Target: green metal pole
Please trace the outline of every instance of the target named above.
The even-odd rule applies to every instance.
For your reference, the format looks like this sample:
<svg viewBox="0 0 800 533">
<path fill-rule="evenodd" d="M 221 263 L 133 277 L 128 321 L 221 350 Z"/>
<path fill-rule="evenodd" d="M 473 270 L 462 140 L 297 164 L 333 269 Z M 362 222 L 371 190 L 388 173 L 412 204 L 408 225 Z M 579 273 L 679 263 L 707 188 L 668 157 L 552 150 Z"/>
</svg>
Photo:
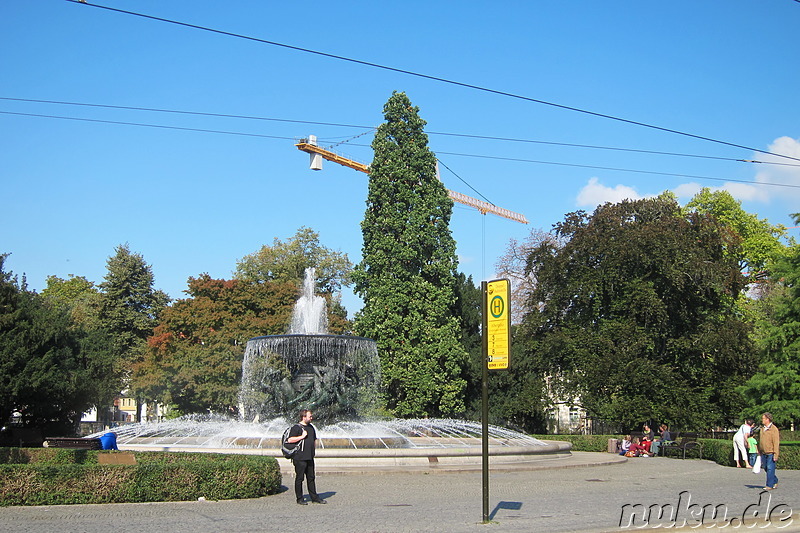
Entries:
<svg viewBox="0 0 800 533">
<path fill-rule="evenodd" d="M 488 418 L 488 338 L 487 331 L 488 327 L 487 308 L 487 281 L 481 281 L 482 299 L 482 412 L 482 477 L 483 523 L 489 523 L 489 471 Z"/>
</svg>

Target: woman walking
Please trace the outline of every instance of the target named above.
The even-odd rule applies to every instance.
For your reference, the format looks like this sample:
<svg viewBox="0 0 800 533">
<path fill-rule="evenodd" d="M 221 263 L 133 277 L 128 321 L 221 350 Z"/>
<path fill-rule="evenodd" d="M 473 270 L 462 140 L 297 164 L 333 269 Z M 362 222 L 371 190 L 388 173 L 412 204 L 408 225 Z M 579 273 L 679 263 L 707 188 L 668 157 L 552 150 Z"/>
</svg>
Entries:
<svg viewBox="0 0 800 533">
<path fill-rule="evenodd" d="M 754 419 L 748 419 L 740 427 L 733 437 L 734 449 L 734 458 L 737 467 L 745 467 L 750 468 L 753 466 L 749 463 L 748 452 L 747 439 L 752 431 L 754 423 Z M 740 457 L 743 464 L 740 463 Z"/>
</svg>

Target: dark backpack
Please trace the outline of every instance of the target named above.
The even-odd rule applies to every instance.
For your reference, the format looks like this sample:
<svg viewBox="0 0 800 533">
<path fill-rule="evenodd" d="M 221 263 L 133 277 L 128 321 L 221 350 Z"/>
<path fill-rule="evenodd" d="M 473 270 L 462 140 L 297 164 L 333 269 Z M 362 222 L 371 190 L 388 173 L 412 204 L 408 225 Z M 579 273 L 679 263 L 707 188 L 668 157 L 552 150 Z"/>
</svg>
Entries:
<svg viewBox="0 0 800 533">
<path fill-rule="evenodd" d="M 299 449 L 298 443 L 287 443 L 291 429 L 295 426 L 291 426 L 285 430 L 281 439 L 281 451 L 284 457 L 291 460 Z"/>
</svg>

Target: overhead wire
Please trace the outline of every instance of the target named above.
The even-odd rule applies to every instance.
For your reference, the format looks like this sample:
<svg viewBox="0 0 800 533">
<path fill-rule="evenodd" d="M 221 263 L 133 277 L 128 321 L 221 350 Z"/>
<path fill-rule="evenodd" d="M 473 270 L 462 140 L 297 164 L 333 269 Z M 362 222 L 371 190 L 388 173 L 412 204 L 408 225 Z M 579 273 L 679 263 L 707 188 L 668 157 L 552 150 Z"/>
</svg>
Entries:
<svg viewBox="0 0 800 533">
<path fill-rule="evenodd" d="M 745 180 L 687 174 L 621 168 L 528 159 L 453 152 L 437 151 L 436 154 L 466 157 L 560 166 L 645 174 L 719 181 L 791 188 L 800 188 L 800 185 L 796 185 L 767 182 L 757 182 Z M 172 126 L 155 124 L 97 119 L 17 112 L 0 111 L 0 114 L 68 120 L 85 122 L 146 127 L 162 129 L 209 133 L 296 141 L 296 137 L 279 136 L 241 132 Z M 483 195 L 457 174 L 443 164 L 452 173 L 474 191 L 485 199 Z M 357 144 L 350 144 L 350 146 L 369 147 L 369 145 Z"/>
<path fill-rule="evenodd" d="M 499 90 L 399 68 L 306 48 L 207 27 L 155 16 L 87 2 L 83 0 L 67 0 L 68 2 L 152 20 L 247 40 L 278 47 L 352 63 L 452 85 L 556 108 L 655 130 L 746 150 L 799 161 L 800 159 L 794 157 L 700 135 L 597 112 L 547 101 L 526 96 Z"/>
<path fill-rule="evenodd" d="M 557 162 L 508 157 L 461 153 L 449 152 L 437 152 L 438 154 L 487 159 L 519 162 L 590 169 L 655 175 L 719 181 L 741 183 L 752 185 L 762 185 L 791 188 L 800 188 L 800 185 L 766 182 L 758 182 L 746 180 L 677 173 L 631 169 L 571 163 Z"/>
<path fill-rule="evenodd" d="M 463 183 L 473 191 L 487 202 L 493 205 L 497 205 L 490 200 L 476 189 L 464 179 L 443 162 L 441 159 L 437 158 L 438 163 L 440 164 L 450 172 Z"/>
<path fill-rule="evenodd" d="M 0 100 L 35 103 L 41 103 L 99 108 L 167 113 L 185 115 L 190 115 L 223 118 L 229 118 L 278 122 L 351 128 L 368 129 L 372 126 L 363 126 L 350 124 L 297 120 L 256 116 L 193 111 L 180 110 L 160 108 L 153 108 L 137 106 L 129 106 L 93 103 L 21 98 L 5 97 L 0 97 Z"/>
<path fill-rule="evenodd" d="M 663 151 L 593 145 L 527 139 L 489 136 L 468 134 L 437 132 L 425 132 L 431 135 L 437 135 L 501 141 L 547 145 L 566 147 L 581 148 L 638 153 L 652 155 L 658 155 L 682 157 L 737 162 L 764 164 L 770 164 L 786 166 L 800 167 L 800 163 L 785 163 L 726 157 Z"/>
<path fill-rule="evenodd" d="M 375 126 L 358 125 L 342 123 L 304 120 L 233 114 L 207 112 L 132 106 L 79 102 L 7 97 L 0 96 L 0 100 L 33 103 L 38 103 L 124 110 L 154 112 L 222 118 L 227 118 L 300 124 L 320 126 L 341 127 L 363 129 L 368 133 L 375 130 Z M 463 138 L 544 145 L 637 153 L 678 157 L 695 158 L 725 161 L 800 167 L 800 163 L 788 163 L 686 153 L 584 144 L 549 141 L 532 139 L 433 131 L 425 131 L 429 135 Z M 336 139 L 353 139 L 365 134 L 363 133 L 352 137 L 343 136 Z"/>
<path fill-rule="evenodd" d="M 171 126 L 154 124 L 131 122 L 96 119 L 39 114 L 15 112 L 4 111 L 0 111 L 0 114 L 47 118 L 87 122 L 146 127 L 207 133 L 209 133 L 244 136 L 285 140 L 295 140 L 295 137 L 289 137 L 250 133 L 185 127 Z"/>
</svg>

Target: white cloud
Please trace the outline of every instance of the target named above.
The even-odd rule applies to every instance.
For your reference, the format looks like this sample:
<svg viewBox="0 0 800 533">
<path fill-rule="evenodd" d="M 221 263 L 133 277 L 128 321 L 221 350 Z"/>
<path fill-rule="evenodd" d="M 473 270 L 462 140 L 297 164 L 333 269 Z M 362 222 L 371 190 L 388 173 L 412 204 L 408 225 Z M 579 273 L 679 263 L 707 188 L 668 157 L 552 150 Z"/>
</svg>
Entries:
<svg viewBox="0 0 800 533">
<path fill-rule="evenodd" d="M 727 182 L 718 187 L 712 187 L 694 182 L 684 183 L 671 190 L 682 204 L 687 202 L 705 186 L 713 191 L 726 190 L 736 199 L 745 202 L 754 202 L 768 204 L 773 200 L 787 202 L 794 205 L 800 200 L 800 162 L 761 153 L 754 153 L 752 159 L 775 164 L 756 164 L 757 172 L 754 179 L 755 184 Z M 576 204 L 580 207 L 592 208 L 607 202 L 617 203 L 625 199 L 634 200 L 655 196 L 655 194 L 640 194 L 632 187 L 620 184 L 613 187 L 603 185 L 597 177 L 592 177 L 577 195 Z M 784 136 L 776 139 L 768 146 L 768 151 L 800 159 L 800 140 Z M 782 184 L 795 186 L 799 188 L 774 186 L 765 184 Z"/>
<path fill-rule="evenodd" d="M 770 199 L 770 195 L 764 188 L 740 183 L 726 183 L 722 188 L 730 193 L 736 199 L 744 201 L 750 201 L 768 203 Z"/>
<path fill-rule="evenodd" d="M 769 195 L 764 188 L 741 183 L 726 183 L 719 187 L 709 187 L 693 182 L 682 184 L 672 190 L 681 203 L 685 203 L 697 194 L 704 187 L 709 189 L 713 192 L 721 190 L 727 191 L 736 199 L 743 201 L 769 202 Z"/>
<path fill-rule="evenodd" d="M 672 190 L 672 191 L 678 198 L 682 203 L 684 203 L 699 193 L 703 186 L 694 182 L 682 184 Z"/>
<path fill-rule="evenodd" d="M 755 181 L 761 183 L 777 183 L 796 186 L 800 187 L 800 166 L 800 162 L 760 153 L 755 153 L 753 159 L 777 164 L 759 165 Z M 769 147 L 769 152 L 785 155 L 796 158 L 800 158 L 800 139 L 792 139 L 786 135 L 775 140 Z M 765 193 L 774 198 L 800 198 L 800 189 L 785 187 L 761 186 Z"/>
<path fill-rule="evenodd" d="M 607 202 L 616 203 L 626 199 L 633 200 L 637 200 L 643 198 L 634 188 L 623 185 L 618 185 L 612 188 L 601 184 L 597 177 L 592 177 L 584 187 L 580 191 L 577 196 L 576 202 L 579 207 L 595 207 Z"/>
</svg>

